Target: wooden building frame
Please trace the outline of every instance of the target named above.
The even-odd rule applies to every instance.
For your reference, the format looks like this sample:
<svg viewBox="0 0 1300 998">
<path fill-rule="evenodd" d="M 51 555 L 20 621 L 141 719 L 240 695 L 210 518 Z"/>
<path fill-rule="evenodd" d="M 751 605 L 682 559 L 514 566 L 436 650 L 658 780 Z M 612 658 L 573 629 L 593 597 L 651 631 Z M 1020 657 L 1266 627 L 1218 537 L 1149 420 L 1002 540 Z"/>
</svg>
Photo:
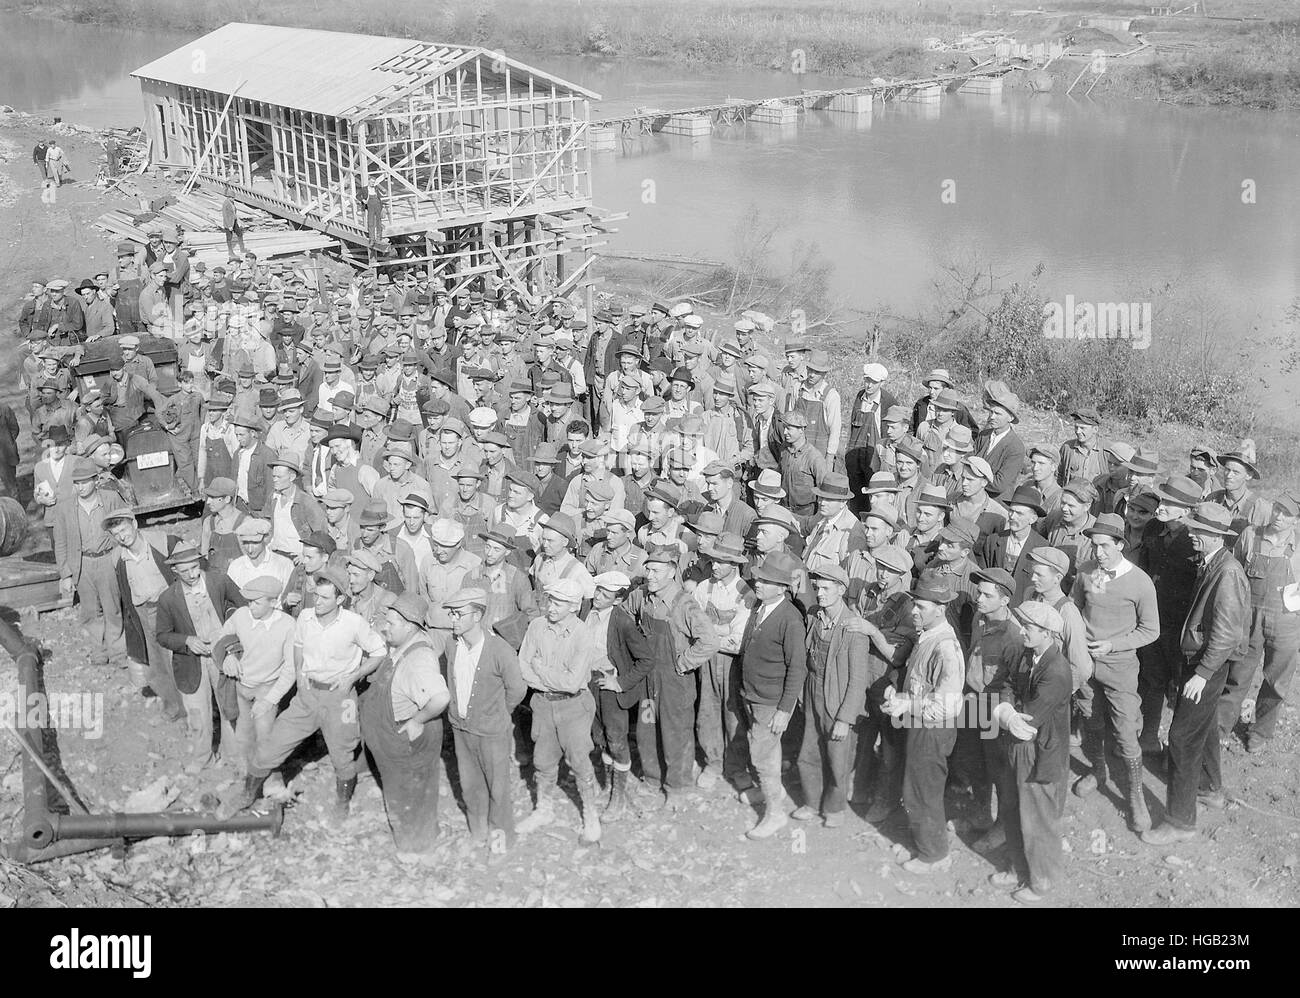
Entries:
<svg viewBox="0 0 1300 998">
<path fill-rule="evenodd" d="M 589 286 L 593 250 L 603 230 L 591 200 L 590 105 L 599 95 L 494 52 L 479 48 L 233 22 L 139 69 L 153 163 L 191 171 L 200 184 L 343 240 L 344 257 L 359 265 L 423 264 L 457 286 L 489 273 L 531 299 Z M 379 226 L 367 212 L 371 195 L 378 196 Z"/>
</svg>

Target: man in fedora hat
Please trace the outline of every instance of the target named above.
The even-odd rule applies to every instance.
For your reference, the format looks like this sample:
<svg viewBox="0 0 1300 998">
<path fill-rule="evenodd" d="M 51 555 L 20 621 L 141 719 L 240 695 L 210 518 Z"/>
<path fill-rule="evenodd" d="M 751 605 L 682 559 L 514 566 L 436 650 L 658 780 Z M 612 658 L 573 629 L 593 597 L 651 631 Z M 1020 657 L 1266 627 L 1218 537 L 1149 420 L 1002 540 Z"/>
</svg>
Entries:
<svg viewBox="0 0 1300 998">
<path fill-rule="evenodd" d="M 904 546 L 914 560 L 913 573 L 918 576 L 922 570 L 937 557 L 940 534 L 946 525 L 951 504 L 944 487 L 931 484 L 925 486 L 917 493 L 915 506 L 916 524 Z"/>
<path fill-rule="evenodd" d="M 369 687 L 361 698 L 359 716 L 361 737 L 378 769 L 384 805 L 399 859 L 405 862 L 423 862 L 439 834 L 438 809 L 443 726 L 442 717 L 450 702 L 449 689 L 440 669 L 439 652 L 423 631 L 428 603 L 415 593 L 402 593 L 388 608 L 381 629 L 392 651 L 370 678 Z"/>
<path fill-rule="evenodd" d="M 344 570 L 330 565 L 315 577 L 314 606 L 304 609 L 296 620 L 294 637 L 295 657 L 298 663 L 297 689 L 289 706 L 278 716 L 268 738 L 260 740 L 241 793 L 219 811 L 219 816 L 234 814 L 252 805 L 259 797 L 267 777 L 285 761 L 302 742 L 320 730 L 324 738 L 335 777 L 335 806 L 327 814 L 335 822 L 346 818 L 355 788 L 360 734 L 357 713 L 356 683 L 376 671 L 389 649 L 383 637 L 355 613 L 342 607 L 349 586 Z"/>
<path fill-rule="evenodd" d="M 236 483 L 236 495 L 250 511 L 263 511 L 271 494 L 269 462 L 275 455 L 261 440 L 259 418 L 253 409 L 244 408 L 227 417 L 232 426 L 238 449 L 232 455 L 232 477 Z"/>
<path fill-rule="evenodd" d="M 986 383 L 984 394 L 986 424 L 976 437 L 976 454 L 987 462 L 993 473 L 990 492 L 999 496 L 1013 488 L 1022 472 L 1026 454 L 1025 445 L 1013 427 L 1019 418 L 1020 400 L 1003 381 L 994 380 Z"/>
<path fill-rule="evenodd" d="M 477 841 L 485 841 L 496 830 L 508 840 L 514 833 L 511 787 L 512 714 L 528 693 L 514 650 L 486 624 L 484 615 L 491 595 L 477 586 L 469 586 L 448 597 L 443 606 L 450 619 L 452 639 L 443 648 L 451 700 L 447 715 L 455 741 L 457 767 L 471 836 Z"/>
<path fill-rule="evenodd" d="M 997 702 L 992 712 L 997 732 L 997 747 L 1002 758 L 999 783 L 999 821 L 1011 846 L 1014 868 L 991 875 L 992 886 L 1013 889 L 1012 898 L 1023 904 L 1036 904 L 1045 898 L 1064 878 L 1059 802 L 1069 773 L 1070 669 L 1058 646 L 1061 624 L 1060 614 L 1043 602 L 1027 602 L 1013 611 L 1024 638 L 1024 649 L 991 691 Z"/>
<path fill-rule="evenodd" d="M 915 435 L 922 443 L 927 453 L 933 456 L 930 463 L 938 463 L 938 456 L 947 442 L 956 433 L 959 440 L 963 441 L 963 445 L 970 442 L 970 449 L 973 453 L 973 436 L 970 429 L 956 417 L 962 405 L 956 393 L 950 389 L 943 389 L 930 403 L 935 415 Z"/>
<path fill-rule="evenodd" d="M 907 659 L 901 692 L 891 687 L 885 689 L 881 708 L 907 731 L 903 783 L 903 800 L 915 846 L 915 854 L 901 865 L 908 873 L 925 875 L 950 868 L 944 799 L 949 760 L 958 734 L 952 722 L 961 708 L 965 661 L 960 642 L 948 621 L 946 608 L 956 594 L 938 578 L 924 575 L 912 591 L 912 617 L 917 637 Z"/>
<path fill-rule="evenodd" d="M 270 472 L 272 490 L 261 516 L 272 524 L 271 550 L 292 559 L 302 552 L 302 538 L 312 533 L 325 531 L 327 522 L 324 512 L 317 500 L 299 487 L 301 464 L 296 453 L 289 451 L 271 456 L 266 462 Z"/>
<path fill-rule="evenodd" d="M 1128 818 L 1131 831 L 1142 832 L 1151 827 L 1142 789 L 1142 754 L 1138 740 L 1141 721 L 1137 650 L 1154 642 L 1160 634 L 1158 603 L 1154 585 L 1148 575 L 1124 557 L 1125 526 L 1118 514 L 1101 514 L 1086 532 L 1093 545 L 1092 558 L 1079 564 L 1071 595 L 1084 620 L 1095 670 L 1091 682 L 1095 702 L 1091 717 L 1085 723 L 1083 751 L 1093 770 L 1075 783 L 1074 794 L 1084 796 L 1103 785 L 1107 775 L 1103 739 L 1106 732 L 1117 746 L 1127 772 Z"/>
<path fill-rule="evenodd" d="M 935 404 L 940 394 L 946 391 L 950 393 L 952 401 L 956 401 L 955 416 L 956 422 L 967 427 L 973 434 L 978 428 L 965 404 L 956 399 L 953 382 L 948 370 L 939 368 L 929 371 L 921 382 L 926 394 L 917 399 L 912 408 L 909 425 L 911 432 L 923 439 L 937 420 L 938 406 Z"/>
<path fill-rule="evenodd" d="M 128 507 L 107 511 L 102 520 L 104 528 L 117 544 L 116 565 L 117 590 L 120 597 L 126 651 L 132 678 L 138 689 L 150 688 L 159 701 L 168 720 L 185 718 L 185 713 L 173 673 L 170 651 L 158 642 L 156 616 L 159 599 L 176 578 L 166 559 L 167 555 L 179 542 L 174 536 L 151 538 L 140 531 L 135 513 Z"/>
<path fill-rule="evenodd" d="M 782 785 L 782 738 L 803 688 L 807 672 L 806 630 L 801 614 L 787 596 L 793 577 L 769 556 L 753 570 L 751 581 L 756 600 L 740 642 L 738 657 L 740 662 L 742 715 L 745 722 L 751 763 L 757 777 L 758 787 L 742 793 L 742 799 L 764 805 L 763 818 L 746 835 L 752 839 L 769 838 L 787 824 L 789 799 Z"/>
<path fill-rule="evenodd" d="M 1183 476 L 1176 476 L 1156 489 L 1158 501 L 1154 517 L 1144 530 L 1138 550 L 1130 555 L 1131 561 L 1147 573 L 1156 589 L 1161 627 L 1161 636 L 1139 652 L 1139 693 L 1142 703 L 1142 726 L 1140 742 L 1144 754 L 1159 755 L 1162 751 L 1159 735 L 1166 701 L 1176 703 L 1175 688 L 1182 670 L 1181 634 L 1190 606 L 1197 575 L 1194 545 L 1188 527 L 1191 513 L 1201 500 L 1201 490 L 1193 480 Z"/>
<path fill-rule="evenodd" d="M 411 545 L 397 543 L 397 534 L 408 526 L 405 521 L 390 533 L 390 521 L 386 505 L 372 501 L 362 512 L 358 520 L 357 538 L 352 545 L 353 550 L 370 552 L 382 566 L 377 581 L 396 594 L 407 589 L 418 590 L 419 571 Z M 418 522 L 416 537 L 424 524 L 426 509 L 418 507 L 409 512 Z M 403 507 L 403 513 L 408 514 L 407 508 Z M 423 537 L 427 544 L 427 533 Z"/>
<path fill-rule="evenodd" d="M 1001 568 L 1011 573 L 1016 582 L 1011 604 L 1019 605 L 1029 588 L 1033 563 L 1030 559 L 1031 552 L 1039 547 L 1047 546 L 1047 542 L 1033 527 L 1046 514 L 1040 493 L 1032 486 L 1027 484 L 1019 487 L 1002 501 L 1008 514 L 1007 524 L 995 532 L 981 537 L 973 553 L 976 563 L 982 568 Z"/>
<path fill-rule="evenodd" d="M 529 574 L 535 592 L 540 596 L 551 583 L 560 579 L 570 579 L 578 583 L 583 592 L 583 598 L 589 599 L 594 593 L 594 580 L 583 564 L 574 557 L 570 550 L 577 540 L 577 529 L 571 518 L 561 512 L 539 519 L 541 530 L 538 546 L 538 553 L 531 566 Z"/>
<path fill-rule="evenodd" d="M 1261 528 L 1270 523 L 1270 502 L 1253 493 L 1248 483 L 1260 480 L 1260 474 L 1256 466 L 1252 445 L 1247 452 L 1237 451 L 1220 454 L 1218 460 L 1224 484 L 1224 488 L 1210 493 L 1208 500 L 1225 506 L 1233 516 L 1235 531 L 1240 535 L 1248 525 Z"/>
<path fill-rule="evenodd" d="M 1234 538 L 1232 513 L 1219 503 L 1205 502 L 1197 504 L 1186 525 L 1200 565 L 1181 637 L 1185 661 L 1178 681 L 1182 684 L 1169 734 L 1166 821 L 1141 835 L 1145 843 L 1162 846 L 1195 838 L 1197 805 L 1221 809 L 1227 804 L 1221 791 L 1218 710 L 1220 696 L 1232 666 L 1246 657 L 1249 647 L 1250 615 L 1250 586 L 1245 572 L 1227 545 Z"/>
<path fill-rule="evenodd" d="M 1133 453 L 1121 466 L 1127 477 L 1124 484 L 1108 497 L 1111 511 L 1123 515 L 1128 501 L 1136 495 L 1154 488 L 1156 475 L 1159 469 L 1157 452 L 1143 448 Z M 1102 508 L 1105 508 L 1106 500 L 1102 499 Z"/>
<path fill-rule="evenodd" d="M 521 558 L 530 551 L 535 552 L 540 535 L 539 519 L 545 514 L 536 500 L 542 487 L 536 476 L 528 471 L 526 467 L 518 466 L 506 470 L 501 501 L 490 510 L 489 523 L 492 528 L 502 528 L 507 532 L 522 539 L 519 548 Z"/>
<path fill-rule="evenodd" d="M 491 629 L 500 621 L 513 618 L 526 622 L 538 613 L 537 599 L 526 571 L 515 562 L 516 553 L 530 544 L 525 536 L 513 533 L 507 526 L 498 525 L 479 534 L 482 561 L 476 571 L 466 576 L 464 583 L 465 589 L 482 589 L 485 601 L 482 622 L 484 628 Z"/>
<path fill-rule="evenodd" d="M 870 362 L 863 365 L 862 386 L 855 395 L 850 412 L 850 427 L 845 449 L 845 465 L 850 487 L 855 497 L 851 505 L 856 512 L 866 504 L 859 498 L 871 475 L 871 465 L 874 451 L 883 431 L 882 420 L 883 414 L 898 403 L 894 395 L 883 387 L 888 378 L 888 371 L 882 364 Z"/>
<path fill-rule="evenodd" d="M 782 486 L 787 494 L 786 503 L 796 516 L 807 517 L 815 513 L 816 503 L 815 489 L 819 487 L 832 470 L 832 463 L 807 439 L 808 417 L 803 410 L 797 408 L 787 411 L 782 417 L 784 446 L 780 455 L 780 466 Z"/>
<path fill-rule="evenodd" d="M 220 681 L 220 666 L 212 658 L 213 647 L 230 615 L 247 602 L 225 573 L 205 571 L 199 550 L 191 544 L 181 543 L 165 559 L 177 578 L 158 598 L 155 617 L 158 644 L 170 652 L 174 680 L 180 693 L 191 738 L 191 766 L 202 767 L 213 757 L 213 711 L 214 693 Z M 234 756 L 235 734 L 230 720 L 222 713 L 220 745 L 227 760 Z"/>
<path fill-rule="evenodd" d="M 365 431 L 359 427 L 335 424 L 328 431 L 323 441 L 329 448 L 330 458 L 326 479 L 327 485 L 326 495 L 343 489 L 352 497 L 349 509 L 349 516 L 358 516 L 371 499 L 380 479 L 379 472 L 364 459 L 364 441 Z"/>
<path fill-rule="evenodd" d="M 533 692 L 532 715 L 533 762 L 535 771 L 536 803 L 533 812 L 517 824 L 518 833 L 527 834 L 553 821 L 559 761 L 566 760 L 577 781 L 583 822 L 582 841 L 590 845 L 600 840 L 602 830 L 597 809 L 596 782 L 590 756 L 593 748 L 592 729 L 596 706 L 590 687 L 593 669 L 601 663 L 602 655 L 592 644 L 576 613 L 586 596 L 582 584 L 571 578 L 558 578 L 545 586 L 545 613 L 530 623 L 520 647 L 519 662 L 522 678 Z"/>
<path fill-rule="evenodd" d="M 876 581 L 870 607 L 864 613 L 864 631 L 869 643 L 864 710 L 856 726 L 856 753 L 853 784 L 853 804 L 868 805 L 863 817 L 869 822 L 877 823 L 885 820 L 901 806 L 905 733 L 883 711 L 885 691 L 901 687 L 903 670 L 915 639 L 915 628 L 911 614 L 912 558 L 901 546 L 888 545 L 875 553 Z M 871 766 L 879 739 L 878 767 Z"/>
<path fill-rule="evenodd" d="M 959 424 L 951 429 L 939 449 L 928 477 L 930 484 L 943 488 L 951 501 L 957 501 L 961 496 L 961 483 L 966 470 L 966 459 L 974 455 L 974 438 L 969 428 Z"/>
<path fill-rule="evenodd" d="M 840 473 L 830 473 L 813 492 L 817 499 L 818 517 L 813 522 L 807 536 L 804 549 L 804 560 L 811 572 L 830 565 L 844 566 L 851 552 L 864 549 L 866 545 L 866 535 L 861 522 L 848 507 L 852 496 L 848 476 Z"/>
<path fill-rule="evenodd" d="M 921 574 L 931 574 L 939 586 L 950 591 L 950 596 L 944 604 L 951 625 L 961 641 L 963 650 L 969 647 L 978 588 L 972 577 L 978 568 L 971 554 L 979 538 L 978 528 L 972 521 L 954 515 L 938 535 L 938 545 L 934 559 Z"/>
<path fill-rule="evenodd" d="M 1075 479 L 1093 481 L 1099 476 L 1109 471 L 1108 463 L 1104 453 L 1104 445 L 1099 437 L 1100 415 L 1095 407 L 1082 406 L 1068 414 L 1073 423 L 1075 439 L 1066 441 L 1062 447 L 1056 475 L 1057 482 L 1062 486 Z"/>
<path fill-rule="evenodd" d="M 855 751 L 854 729 L 864 710 L 868 672 L 869 640 L 863 628 L 849 626 L 860 617 L 844 602 L 850 578 L 839 565 L 828 563 L 809 571 L 817 609 L 809 615 L 806 633 L 807 671 L 803 695 L 805 717 L 803 738 L 797 762 L 805 803 L 790 816 L 801 821 L 812 820 L 820 814 L 827 828 L 842 826 L 850 789 L 849 778 Z"/>
<path fill-rule="evenodd" d="M 646 551 L 634 543 L 636 519 L 628 510 L 610 510 L 601 517 L 603 535 L 597 539 L 585 561 L 588 572 L 595 576 L 612 571 L 622 572 L 635 582 L 642 580 Z"/>
<path fill-rule="evenodd" d="M 740 673 L 737 655 L 755 601 L 752 590 L 739 571 L 748 561 L 742 535 L 725 531 L 700 548 L 708 560 L 710 576 L 697 584 L 692 594 L 719 631 L 719 650 L 711 657 L 708 667 L 699 671 L 700 684 L 696 731 L 705 765 L 696 782 L 701 789 L 712 790 L 720 777 L 740 790 L 751 785 L 739 706 Z"/>
<path fill-rule="evenodd" d="M 1235 554 L 1245 567 L 1251 595 L 1250 642 L 1248 653 L 1241 661 L 1232 664 L 1220 703 L 1218 719 L 1221 740 L 1229 737 L 1239 717 L 1244 697 L 1261 667 L 1263 673 L 1253 713 L 1246 730 L 1245 745 L 1251 754 L 1264 750 L 1273 736 L 1300 654 L 1300 593 L 1296 592 L 1300 576 L 1300 495 L 1289 489 L 1273 499 L 1271 518 L 1267 527 L 1247 526 L 1236 544 Z"/>
</svg>

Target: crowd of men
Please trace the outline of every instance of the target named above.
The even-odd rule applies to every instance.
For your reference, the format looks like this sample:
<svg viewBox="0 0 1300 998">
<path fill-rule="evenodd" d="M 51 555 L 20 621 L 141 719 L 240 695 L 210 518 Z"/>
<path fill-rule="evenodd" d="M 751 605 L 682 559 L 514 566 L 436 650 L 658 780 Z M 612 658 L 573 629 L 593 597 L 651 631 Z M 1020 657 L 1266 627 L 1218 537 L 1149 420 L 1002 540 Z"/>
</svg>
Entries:
<svg viewBox="0 0 1300 998">
<path fill-rule="evenodd" d="M 346 816 L 365 751 L 375 763 L 400 856 L 425 857 L 438 839 L 440 754 L 449 731 L 469 828 L 476 839 L 506 844 L 559 818 L 561 761 L 575 783 L 585 843 L 599 841 L 603 824 L 680 806 L 694 794 L 736 792 L 761 815 L 747 835 L 761 841 L 793 821 L 841 826 L 852 803 L 873 823 L 905 815 L 915 849 L 905 868 L 922 875 L 950 865 L 945 792 L 968 792 L 980 848 L 1002 867 L 992 880 L 1031 904 L 1063 886 L 1062 835 L 1073 737 L 1088 765 L 1072 787 L 1080 797 L 1115 783 L 1132 830 L 1161 845 L 1194 836 L 1198 808 L 1225 806 L 1218 750 L 1239 734 L 1250 752 L 1268 750 L 1300 650 L 1300 500 L 1293 491 L 1262 499 L 1253 453 L 1193 450 L 1185 473 L 1159 476 L 1157 454 L 1100 438 L 1101 414 L 1079 407 L 1063 447 L 1021 439 L 1017 394 L 994 380 L 968 405 L 945 370 L 929 371 L 921 398 L 896 399 L 885 366 L 869 361 L 847 406 L 827 378 L 833 362 L 812 344 L 793 338 L 769 354 L 749 319 L 710 333 L 689 303 L 584 309 L 575 296 L 525 308 L 514 294 L 445 286 L 419 267 L 334 280 L 242 254 L 209 272 L 186 257 L 180 233 L 156 231 L 147 246 L 119 245 L 117 268 L 71 286 L 65 279 L 35 284 L 21 315 L 29 415 L 42 451 L 34 479 L 66 581 L 100 662 L 119 661 L 191 733 L 193 772 L 224 756 L 247 775 L 221 813 L 247 809 L 299 745 L 321 731 L 336 778 L 337 816 Z M 125 438 L 149 412 L 172 435 L 177 474 L 206 500 L 197 543 L 141 531 L 121 466 Z M 89 341 L 114 337 L 110 373 L 91 389 L 68 372 Z M 1143 793 L 1143 755 L 1167 758 L 1167 808 L 1154 829 Z M 511 800 L 521 762 L 531 773 L 535 800 Z M 152 362 L 176 350 L 174 377 Z"/>
</svg>

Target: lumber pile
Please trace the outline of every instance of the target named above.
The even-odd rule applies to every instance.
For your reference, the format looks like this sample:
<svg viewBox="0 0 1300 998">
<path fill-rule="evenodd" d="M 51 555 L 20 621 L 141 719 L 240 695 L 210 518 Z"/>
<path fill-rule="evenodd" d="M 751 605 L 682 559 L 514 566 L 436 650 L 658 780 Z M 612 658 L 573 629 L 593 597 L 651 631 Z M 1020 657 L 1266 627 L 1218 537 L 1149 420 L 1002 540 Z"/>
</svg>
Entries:
<svg viewBox="0 0 1300 998">
<path fill-rule="evenodd" d="M 176 227 L 183 232 L 183 244 L 194 260 L 201 260 L 209 267 L 225 264 L 228 255 L 221 225 L 221 198 L 205 191 L 182 192 L 178 190 L 168 195 L 166 205 L 142 199 L 141 210 L 114 209 L 99 217 L 96 225 L 116 239 L 147 243 L 147 226 L 155 220 Z M 245 248 L 263 259 L 296 255 L 335 246 L 335 240 L 326 234 L 310 229 L 293 229 L 287 222 L 259 209 L 240 204 L 238 208 Z"/>
</svg>

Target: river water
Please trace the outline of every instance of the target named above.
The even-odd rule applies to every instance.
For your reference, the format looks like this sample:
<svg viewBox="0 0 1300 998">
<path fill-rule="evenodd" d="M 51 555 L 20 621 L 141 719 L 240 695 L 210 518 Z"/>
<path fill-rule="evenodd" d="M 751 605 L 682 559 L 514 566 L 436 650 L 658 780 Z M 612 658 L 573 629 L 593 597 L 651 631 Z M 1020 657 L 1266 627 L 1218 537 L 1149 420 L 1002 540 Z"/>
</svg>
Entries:
<svg viewBox="0 0 1300 998">
<path fill-rule="evenodd" d="M 1060 302 L 1157 302 L 1152 338 L 1205 336 L 1224 350 L 1235 350 L 1250 331 L 1282 332 L 1286 308 L 1300 296 L 1296 219 L 1300 217 L 1300 114 L 1185 108 L 1155 102 L 1079 100 L 1007 90 L 1000 98 L 945 95 L 939 107 L 879 103 L 870 117 L 813 112 L 792 129 L 750 123 L 730 126 L 701 139 L 648 134 L 624 142 L 620 152 L 594 155 L 593 183 L 597 205 L 630 213 L 610 247 L 621 252 L 733 260 L 742 221 L 752 213 L 779 226 L 778 250 L 811 243 L 833 266 L 831 289 L 853 307 L 908 312 L 928 298 L 945 262 L 977 260 L 1006 281 L 1023 280 L 1039 262 L 1046 266 L 1039 284 Z M 190 39 L 185 36 L 0 17 L 0 102 L 90 125 L 135 124 L 141 115 L 138 84 L 127 73 Z M 730 69 L 708 72 L 672 66 L 510 54 L 603 94 L 592 118 L 617 115 L 638 106 L 664 108 L 854 85 L 863 81 Z M 1292 414 L 1299 385 L 1261 356 L 1260 402 L 1281 416 Z"/>
</svg>

